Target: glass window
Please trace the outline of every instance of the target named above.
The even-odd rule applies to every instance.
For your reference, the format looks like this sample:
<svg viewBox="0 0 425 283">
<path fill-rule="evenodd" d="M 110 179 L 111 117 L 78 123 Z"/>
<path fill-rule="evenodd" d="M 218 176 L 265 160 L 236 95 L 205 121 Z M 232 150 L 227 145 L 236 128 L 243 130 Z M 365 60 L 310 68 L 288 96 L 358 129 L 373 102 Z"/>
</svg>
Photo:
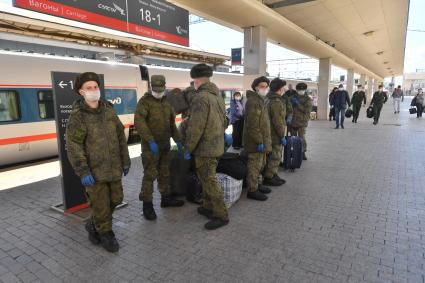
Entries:
<svg viewBox="0 0 425 283">
<path fill-rule="evenodd" d="M 0 122 L 6 122 L 10 121 L 19 120 L 20 118 L 19 103 L 18 93 L 16 91 L 4 90 L 0 90 Z"/>
<path fill-rule="evenodd" d="M 41 119 L 54 119 L 55 115 L 54 113 L 53 94 L 51 90 L 47 90 L 45 91 L 39 91 L 38 94 L 38 98 L 39 114 Z"/>
</svg>

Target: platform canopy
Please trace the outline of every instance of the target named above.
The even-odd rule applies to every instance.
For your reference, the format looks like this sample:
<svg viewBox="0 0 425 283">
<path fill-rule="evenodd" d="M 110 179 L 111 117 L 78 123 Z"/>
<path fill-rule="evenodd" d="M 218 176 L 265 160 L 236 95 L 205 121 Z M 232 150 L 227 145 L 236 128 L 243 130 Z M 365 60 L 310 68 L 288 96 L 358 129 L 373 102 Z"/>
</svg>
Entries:
<svg viewBox="0 0 425 283">
<path fill-rule="evenodd" d="M 247 27 L 260 25 L 266 27 L 269 40 L 288 48 L 314 58 L 332 58 L 332 63 L 346 69 L 352 69 L 357 73 L 366 75 L 381 80 L 385 77 L 403 74 L 409 5 L 409 0 L 266 0 L 262 1 L 250 0 L 222 0 L 208 1 L 186 0 L 171 0 L 171 2 L 184 8 L 200 16 L 238 30 Z"/>
</svg>

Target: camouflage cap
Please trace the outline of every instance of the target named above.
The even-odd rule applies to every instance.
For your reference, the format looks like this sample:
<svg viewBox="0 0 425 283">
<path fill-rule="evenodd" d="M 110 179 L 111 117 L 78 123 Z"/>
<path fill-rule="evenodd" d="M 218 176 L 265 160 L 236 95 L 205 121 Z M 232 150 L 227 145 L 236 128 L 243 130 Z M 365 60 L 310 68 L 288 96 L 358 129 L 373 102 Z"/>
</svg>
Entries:
<svg viewBox="0 0 425 283">
<path fill-rule="evenodd" d="M 166 81 L 164 76 L 162 75 L 152 75 L 151 78 L 151 83 L 152 91 L 157 92 L 161 92 L 165 91 Z"/>
</svg>

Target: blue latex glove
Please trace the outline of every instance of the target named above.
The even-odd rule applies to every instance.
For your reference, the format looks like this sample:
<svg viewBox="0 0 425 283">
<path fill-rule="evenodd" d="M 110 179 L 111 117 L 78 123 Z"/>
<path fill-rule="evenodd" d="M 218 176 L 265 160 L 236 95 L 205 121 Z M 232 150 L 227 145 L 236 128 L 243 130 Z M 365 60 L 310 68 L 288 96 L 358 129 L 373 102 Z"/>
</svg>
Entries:
<svg viewBox="0 0 425 283">
<path fill-rule="evenodd" d="M 224 134 L 224 138 L 225 144 L 228 148 L 229 147 L 232 145 L 233 141 L 233 140 L 232 136 L 228 134 Z"/>
<path fill-rule="evenodd" d="M 81 182 L 83 186 L 87 187 L 89 186 L 93 186 L 95 183 L 95 181 L 92 175 L 90 174 L 91 175 L 87 175 L 81 178 Z"/>
<path fill-rule="evenodd" d="M 183 156 L 184 160 L 190 160 L 191 158 L 191 154 L 189 152 L 185 152 Z"/>
<path fill-rule="evenodd" d="M 293 118 L 292 115 L 288 116 L 286 119 L 286 123 L 287 125 L 291 125 L 292 123 Z"/>
<path fill-rule="evenodd" d="M 260 152 L 264 152 L 264 144 L 258 144 L 257 147 L 257 151 Z"/>
<path fill-rule="evenodd" d="M 177 144 L 178 150 L 180 152 L 184 151 L 183 150 L 183 144 L 180 142 L 175 143 Z"/>
<path fill-rule="evenodd" d="M 281 145 L 286 146 L 287 142 L 285 137 L 283 137 L 282 139 L 281 137 L 280 143 Z"/>
<path fill-rule="evenodd" d="M 298 106 L 300 103 L 299 99 L 296 97 L 292 97 L 291 100 L 292 105 L 294 106 Z"/>
<path fill-rule="evenodd" d="M 128 168 L 124 168 L 123 171 L 124 176 L 128 176 L 126 175 L 128 174 L 130 169 Z"/>
<path fill-rule="evenodd" d="M 158 145 L 153 141 L 150 141 L 149 144 L 150 149 L 153 154 L 154 155 L 158 155 L 159 151 L 158 149 Z"/>
</svg>

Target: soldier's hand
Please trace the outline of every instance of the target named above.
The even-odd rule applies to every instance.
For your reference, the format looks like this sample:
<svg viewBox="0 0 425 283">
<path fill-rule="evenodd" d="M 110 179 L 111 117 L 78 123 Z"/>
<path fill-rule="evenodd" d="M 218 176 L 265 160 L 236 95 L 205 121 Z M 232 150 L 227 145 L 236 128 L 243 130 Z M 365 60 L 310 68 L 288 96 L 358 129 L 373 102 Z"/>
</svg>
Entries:
<svg viewBox="0 0 425 283">
<path fill-rule="evenodd" d="M 124 176 L 128 176 L 127 175 L 129 172 L 129 168 L 124 168 L 123 171 Z"/>
<path fill-rule="evenodd" d="M 183 152 L 183 144 L 180 142 L 175 143 L 177 144 L 178 150 L 179 152 Z"/>
<path fill-rule="evenodd" d="M 264 144 L 258 144 L 257 147 L 257 151 L 260 152 L 264 152 Z"/>
<path fill-rule="evenodd" d="M 184 160 L 190 160 L 191 158 L 191 154 L 189 152 L 185 152 L 183 156 Z"/>
<path fill-rule="evenodd" d="M 82 185 L 86 187 L 91 186 L 93 186 L 95 183 L 95 181 L 92 175 L 91 174 L 89 175 L 83 176 L 81 179 L 81 181 Z"/>
<path fill-rule="evenodd" d="M 291 115 L 286 118 L 286 123 L 287 125 L 291 125 L 292 123 L 293 118 Z"/>
<path fill-rule="evenodd" d="M 151 141 L 150 140 L 149 145 L 150 149 L 153 154 L 154 155 L 158 155 L 159 151 L 158 149 L 158 145 L 155 143 L 157 142 Z"/>
</svg>

